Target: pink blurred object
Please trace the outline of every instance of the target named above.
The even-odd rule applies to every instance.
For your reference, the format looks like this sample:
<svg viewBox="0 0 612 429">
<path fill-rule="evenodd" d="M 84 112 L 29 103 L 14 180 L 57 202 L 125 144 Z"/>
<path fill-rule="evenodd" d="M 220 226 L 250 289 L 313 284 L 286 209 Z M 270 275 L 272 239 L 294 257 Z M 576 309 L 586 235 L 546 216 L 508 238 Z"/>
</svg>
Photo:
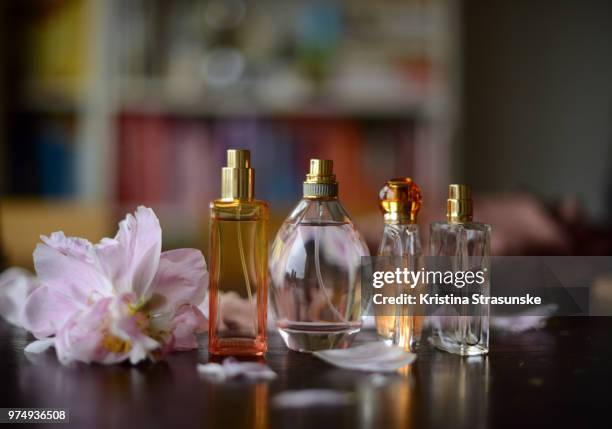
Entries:
<svg viewBox="0 0 612 429">
<path fill-rule="evenodd" d="M 491 245 L 491 251 L 493 255 L 521 255 L 529 253 L 552 254 L 569 254 L 571 250 L 570 234 L 566 230 L 565 226 L 551 215 L 543 204 L 533 195 L 525 193 L 518 193 L 489 197 L 484 197 L 475 200 L 475 217 L 478 221 L 491 224 L 493 229 Z"/>
<path fill-rule="evenodd" d="M 272 380 L 277 377 L 276 373 L 265 364 L 257 362 L 239 362 L 235 358 L 229 357 L 224 360 L 222 364 L 212 362 L 205 364 L 198 364 L 197 367 L 198 372 L 210 380 L 221 382 L 230 379 L 244 379 L 250 381 L 263 381 Z"/>
<path fill-rule="evenodd" d="M 20 326 L 20 310 L 27 297 L 34 289 L 38 284 L 35 276 L 23 269 L 15 267 L 6 270 L 0 274 L 0 315 L 11 324 Z"/>
<path fill-rule="evenodd" d="M 200 251 L 193 249 L 181 249 L 161 253 L 161 228 L 157 217 L 151 209 L 139 206 L 134 215 L 129 214 L 119 225 L 119 231 L 114 239 L 105 238 L 95 246 L 82 238 L 66 237 L 61 231 L 41 238 L 43 243 L 38 245 L 34 253 L 34 262 L 40 285 L 32 287 L 31 293 L 11 293 L 11 305 L 0 307 L 6 318 L 21 325 L 39 339 L 26 347 L 26 352 L 42 352 L 53 345 L 62 364 L 77 361 L 109 364 L 129 360 L 133 364 L 166 352 L 197 348 L 196 333 L 206 331 L 207 321 L 198 307 L 204 300 L 207 291 L 208 275 L 205 261 Z M 16 287 L 14 281 L 12 286 L 0 292 L 0 299 Z"/>
</svg>

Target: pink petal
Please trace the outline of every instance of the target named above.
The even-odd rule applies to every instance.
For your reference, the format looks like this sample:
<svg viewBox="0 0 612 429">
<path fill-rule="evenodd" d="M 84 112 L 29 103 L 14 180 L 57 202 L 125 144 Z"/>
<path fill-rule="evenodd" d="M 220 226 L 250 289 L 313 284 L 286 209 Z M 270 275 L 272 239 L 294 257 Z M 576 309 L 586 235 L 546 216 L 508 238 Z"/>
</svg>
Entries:
<svg viewBox="0 0 612 429">
<path fill-rule="evenodd" d="M 65 321 L 82 307 L 72 299 L 45 285 L 36 288 L 28 297 L 22 310 L 20 318 L 20 324 L 38 338 L 42 338 L 56 334 L 59 329 L 64 325 Z"/>
<path fill-rule="evenodd" d="M 257 362 L 238 362 L 234 357 L 229 357 L 224 360 L 222 364 L 212 362 L 205 364 L 197 364 L 197 372 L 214 381 L 223 381 L 227 379 L 243 378 L 252 381 L 272 380 L 276 378 L 277 374 L 265 364 Z"/>
<path fill-rule="evenodd" d="M 59 360 L 65 364 L 74 361 L 81 361 L 87 363 L 103 360 L 107 354 L 101 346 L 105 335 L 105 321 L 112 298 L 105 298 L 97 301 L 94 305 L 89 307 L 83 311 L 73 314 L 62 327 L 57 334 L 55 346 Z"/>
<path fill-rule="evenodd" d="M 42 353 L 54 346 L 55 342 L 55 338 L 45 338 L 47 339 L 32 341 L 34 342 L 30 343 L 25 347 L 24 352 L 29 353 L 36 353 L 34 354 Z"/>
<path fill-rule="evenodd" d="M 69 251 L 44 244 L 39 244 L 34 252 L 34 262 L 40 283 L 81 304 L 85 304 L 92 299 L 102 296 L 109 296 L 112 292 L 112 285 L 104 275 L 95 262 L 96 254 L 89 255 L 86 259 L 77 250 Z"/>
<path fill-rule="evenodd" d="M 18 268 L 11 268 L 0 274 L 0 316 L 4 317 L 8 322 L 21 327 L 20 315 L 26 301 L 27 297 L 37 285 L 36 279 L 32 274 L 25 270 Z"/>
<path fill-rule="evenodd" d="M 94 247 L 103 270 L 112 281 L 118 293 L 133 292 L 140 298 L 146 301 L 150 296 L 149 288 L 158 268 L 161 250 L 161 228 L 158 219 L 152 209 L 140 206 L 134 215 L 128 214 L 124 220 L 120 222 L 118 232 L 114 240 L 106 239 Z"/>
<path fill-rule="evenodd" d="M 77 237 L 66 237 L 62 230 L 51 234 L 49 237 L 45 236 L 40 237 L 43 242 L 48 246 L 57 250 L 64 254 L 76 259 L 82 260 L 83 262 L 94 263 L 95 255 L 93 252 L 93 246 L 88 240 Z"/>
<path fill-rule="evenodd" d="M 134 365 L 150 357 L 151 352 L 159 348 L 159 343 L 147 336 L 143 336 L 136 342 L 132 342 L 132 347 L 129 353 L 129 357 L 130 363 Z"/>
<path fill-rule="evenodd" d="M 160 344 L 142 331 L 148 327 L 142 325 L 149 322 L 145 322 L 141 319 L 145 316 L 138 313 L 133 314 L 128 305 L 134 297 L 127 294 L 114 301 L 111 324 L 109 331 L 112 334 L 129 342 L 131 346 L 127 356 L 132 364 L 135 364 L 150 357 L 150 353 L 160 348 Z"/>
<path fill-rule="evenodd" d="M 191 249 L 179 249 L 162 253 L 160 258 L 159 267 L 150 289 L 153 295 L 153 313 L 162 313 L 169 312 L 173 314 L 180 307 L 186 304 L 199 305 L 205 298 L 208 286 L 208 274 L 206 265 L 203 255 L 199 250 Z"/>
<path fill-rule="evenodd" d="M 135 297 L 131 294 L 124 294 L 116 297 L 101 299 L 85 310 L 75 314 L 66 323 L 58 333 L 55 344 L 59 360 L 65 364 L 74 361 L 79 361 L 87 363 L 95 362 L 105 364 L 112 364 L 128 360 L 133 363 L 149 358 L 152 351 L 159 349 L 160 345 L 154 340 L 143 333 L 142 321 L 138 317 L 145 317 L 141 314 L 135 313 L 131 310 Z M 130 345 L 124 350 L 117 350 L 109 349 L 105 341 L 110 339 L 112 341 L 124 341 Z"/>
<path fill-rule="evenodd" d="M 197 333 L 205 332 L 208 327 L 207 320 L 196 306 L 190 305 L 186 305 L 180 308 L 173 320 L 173 339 L 172 350 L 187 350 L 196 349 L 198 346 L 197 339 L 195 335 Z"/>
<path fill-rule="evenodd" d="M 95 250 L 98 256 L 99 264 L 106 277 L 112 282 L 115 293 L 129 293 L 132 289 L 130 265 L 129 264 L 129 249 L 125 246 L 115 239 L 103 238 L 100 243 L 95 246 Z"/>
</svg>

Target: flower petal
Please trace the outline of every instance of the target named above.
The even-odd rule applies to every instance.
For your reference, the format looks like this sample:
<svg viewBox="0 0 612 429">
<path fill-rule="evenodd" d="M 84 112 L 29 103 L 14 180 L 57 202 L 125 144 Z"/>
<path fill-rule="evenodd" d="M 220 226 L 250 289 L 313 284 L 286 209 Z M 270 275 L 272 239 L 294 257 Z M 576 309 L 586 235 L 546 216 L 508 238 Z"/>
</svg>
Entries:
<svg viewBox="0 0 612 429">
<path fill-rule="evenodd" d="M 113 298 L 105 298 L 99 300 L 93 305 L 79 312 L 73 314 L 66 322 L 58 332 L 56 338 L 56 349 L 58 358 L 64 365 L 73 361 L 79 361 L 88 363 L 102 360 L 106 354 L 102 347 L 108 310 Z"/>
<path fill-rule="evenodd" d="M 158 219 L 152 209 L 139 206 L 134 215 L 128 214 L 124 220 L 120 222 L 118 232 L 114 240 L 106 239 L 95 247 L 100 263 L 105 273 L 112 281 L 118 293 L 134 292 L 141 300 L 147 300 L 150 296 L 149 288 L 158 268 L 161 251 L 161 228 Z"/>
<path fill-rule="evenodd" d="M 39 339 L 55 334 L 72 315 L 81 308 L 81 305 L 72 299 L 45 285 L 34 289 L 27 299 L 21 313 L 20 320 L 21 325 Z"/>
<path fill-rule="evenodd" d="M 8 322 L 21 327 L 20 315 L 28 296 L 38 284 L 35 277 L 27 271 L 19 268 L 11 268 L 0 274 L 0 316 L 4 317 Z"/>
<path fill-rule="evenodd" d="M 45 351 L 54 346 L 55 342 L 55 338 L 48 338 L 46 339 L 33 341 L 26 346 L 24 350 L 27 353 L 36 353 L 36 354 L 45 352 Z"/>
<path fill-rule="evenodd" d="M 98 297 L 109 296 L 112 292 L 112 285 L 97 265 L 95 261 L 96 255 L 92 254 L 85 258 L 74 249 L 70 251 L 40 243 L 34 251 L 34 264 L 40 283 L 54 290 L 79 303 L 84 304 L 90 300 Z"/>
<path fill-rule="evenodd" d="M 50 236 L 40 236 L 41 240 L 48 246 L 57 250 L 64 254 L 76 259 L 82 260 L 83 262 L 94 263 L 95 254 L 94 254 L 92 245 L 88 240 L 77 237 L 66 237 L 63 231 L 53 232 Z"/>
<path fill-rule="evenodd" d="M 127 356 L 132 364 L 135 364 L 150 357 L 152 352 L 160 348 L 160 344 L 152 338 L 148 336 L 149 320 L 143 313 L 132 311 L 135 299 L 135 294 L 125 294 L 116 298 L 111 307 L 111 318 L 109 321 L 108 333 L 125 341 L 130 346 L 127 351 Z"/>
<path fill-rule="evenodd" d="M 173 321 L 173 337 L 172 350 L 190 350 L 198 348 L 198 343 L 195 334 L 207 331 L 208 324 L 206 319 L 195 305 L 184 305 L 178 312 Z"/>
<path fill-rule="evenodd" d="M 169 312 L 173 314 L 182 306 L 186 304 L 200 305 L 204 300 L 207 290 L 209 276 L 204 258 L 201 252 L 195 249 L 177 249 L 179 250 L 168 251 L 161 254 L 158 271 L 151 285 L 151 291 L 153 295 L 150 311 L 154 313 L 162 313 Z"/>
<path fill-rule="evenodd" d="M 101 242 L 95 245 L 95 249 L 101 269 L 112 284 L 115 294 L 129 293 L 132 287 L 130 274 L 129 255 L 129 249 L 118 241 L 116 239 L 104 238 Z"/>
<path fill-rule="evenodd" d="M 263 363 L 255 362 L 238 362 L 234 357 L 229 357 L 224 360 L 222 364 L 215 363 L 197 364 L 197 371 L 205 377 L 218 382 L 230 379 L 244 378 L 250 381 L 263 381 L 276 379 L 277 375 L 273 370 Z"/>
</svg>

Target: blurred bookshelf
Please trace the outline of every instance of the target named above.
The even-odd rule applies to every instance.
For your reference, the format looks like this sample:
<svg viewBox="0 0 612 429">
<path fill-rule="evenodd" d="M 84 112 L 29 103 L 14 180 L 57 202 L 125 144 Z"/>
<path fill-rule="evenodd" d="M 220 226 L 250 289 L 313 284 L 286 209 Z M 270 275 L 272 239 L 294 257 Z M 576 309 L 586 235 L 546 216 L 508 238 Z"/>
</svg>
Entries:
<svg viewBox="0 0 612 429">
<path fill-rule="evenodd" d="M 335 164 L 343 201 L 374 246 L 380 224 L 376 193 L 388 177 L 410 175 L 422 185 L 425 196 L 443 195 L 450 171 L 450 149 L 459 118 L 458 7 L 456 0 L 309 1 L 175 0 L 25 0 L 2 7 L 5 34 L 16 42 L 1 50 L 7 117 L 0 135 L 3 165 L 0 183 L 12 212 L 24 216 L 19 206 L 46 216 L 37 201 L 62 213 L 67 204 L 78 218 L 100 233 L 140 203 L 153 207 L 161 218 L 166 246 L 198 246 L 205 249 L 208 202 L 218 196 L 225 150 L 230 147 L 250 148 L 256 173 L 256 195 L 272 203 L 271 235 L 301 195 L 301 184 L 310 157 L 332 158 Z M 91 207 L 100 207 L 106 222 L 92 215 Z"/>
</svg>

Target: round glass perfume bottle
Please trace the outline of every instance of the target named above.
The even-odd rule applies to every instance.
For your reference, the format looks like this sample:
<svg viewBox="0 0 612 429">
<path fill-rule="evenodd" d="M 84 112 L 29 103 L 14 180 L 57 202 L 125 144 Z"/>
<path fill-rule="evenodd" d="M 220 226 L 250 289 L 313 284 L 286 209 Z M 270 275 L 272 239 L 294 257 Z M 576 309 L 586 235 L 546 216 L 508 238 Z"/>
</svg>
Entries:
<svg viewBox="0 0 612 429">
<path fill-rule="evenodd" d="M 307 352 L 324 349 L 348 347 L 361 328 L 360 275 L 361 256 L 370 256 L 367 247 L 338 198 L 338 185 L 334 174 L 332 160 L 315 160 L 310 161 L 310 171 L 304 183 L 304 195 L 280 229 L 272 245 L 269 264 L 272 302 L 277 321 L 277 327 L 287 346 L 293 350 Z"/>
</svg>

